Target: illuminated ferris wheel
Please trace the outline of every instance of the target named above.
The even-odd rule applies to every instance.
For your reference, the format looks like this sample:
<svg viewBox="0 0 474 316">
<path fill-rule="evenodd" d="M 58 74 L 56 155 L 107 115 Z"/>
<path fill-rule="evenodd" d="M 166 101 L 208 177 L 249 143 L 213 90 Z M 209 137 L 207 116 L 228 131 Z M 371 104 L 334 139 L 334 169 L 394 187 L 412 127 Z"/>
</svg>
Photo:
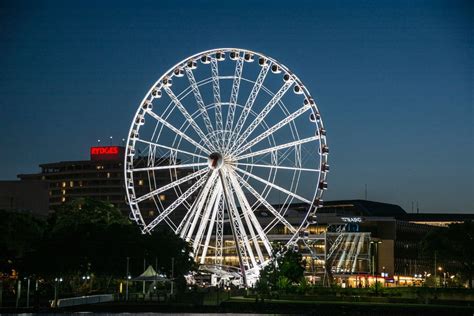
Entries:
<svg viewBox="0 0 474 316">
<path fill-rule="evenodd" d="M 202 52 L 181 61 L 165 73 L 151 87 L 136 111 L 128 134 L 125 163 L 125 185 L 132 218 L 141 228 L 144 233 L 151 232 L 158 224 L 165 223 L 179 236 L 189 242 L 195 259 L 199 264 L 221 266 L 237 262 L 244 285 L 251 284 L 274 253 L 270 236 L 279 228 L 289 237 L 282 241 L 284 250 L 294 246 L 308 222 L 309 218 L 322 203 L 321 196 L 326 187 L 326 176 L 328 172 L 326 134 L 319 110 L 304 84 L 286 67 L 270 57 L 248 50 L 232 48 L 222 48 Z M 288 221 L 287 214 L 294 205 L 304 205 L 305 212 L 296 223 Z"/>
</svg>

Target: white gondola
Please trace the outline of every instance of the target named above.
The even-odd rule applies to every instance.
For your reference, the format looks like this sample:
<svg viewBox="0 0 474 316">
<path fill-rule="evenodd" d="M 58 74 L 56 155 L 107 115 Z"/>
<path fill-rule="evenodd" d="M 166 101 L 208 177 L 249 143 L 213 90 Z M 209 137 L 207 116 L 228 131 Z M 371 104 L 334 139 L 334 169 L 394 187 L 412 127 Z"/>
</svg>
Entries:
<svg viewBox="0 0 474 316">
<path fill-rule="evenodd" d="M 273 64 L 271 67 L 271 71 L 276 74 L 277 74 L 281 73 L 281 69 L 280 68 L 277 64 Z"/>
<path fill-rule="evenodd" d="M 317 113 L 311 113 L 310 116 L 310 120 L 313 122 L 320 122 L 321 118 L 321 116 L 319 112 L 315 112 Z"/>
<path fill-rule="evenodd" d="M 201 63 L 205 64 L 209 64 L 211 61 L 211 60 L 210 56 L 206 55 L 203 55 L 201 58 Z"/>
<path fill-rule="evenodd" d="M 323 145 L 321 148 L 320 152 L 323 154 L 327 154 L 329 153 L 329 149 L 327 145 Z"/>
<path fill-rule="evenodd" d="M 162 94 L 161 90 L 157 88 L 154 88 L 151 93 L 151 94 L 153 97 L 154 98 L 161 98 Z"/>
<path fill-rule="evenodd" d="M 322 190 L 326 190 L 327 188 L 327 182 L 325 181 L 320 181 L 319 184 L 319 189 Z"/>
<path fill-rule="evenodd" d="M 225 59 L 225 53 L 223 52 L 217 52 L 215 55 L 216 59 L 219 61 L 224 61 Z"/>
<path fill-rule="evenodd" d="M 325 163 L 323 163 L 321 167 L 321 171 L 326 173 L 329 172 L 330 168 L 329 164 Z"/>
<path fill-rule="evenodd" d="M 230 53 L 230 59 L 232 60 L 236 60 L 238 59 L 240 55 L 239 52 L 233 51 L 231 52 Z"/>
<path fill-rule="evenodd" d="M 313 98 L 311 97 L 307 98 L 305 98 L 304 103 L 306 105 L 314 105 L 315 103 Z"/>
<path fill-rule="evenodd" d="M 244 60 L 247 62 L 252 62 L 254 61 L 254 57 L 253 54 L 247 52 L 247 53 L 244 54 Z"/>
<path fill-rule="evenodd" d="M 179 67 L 180 68 L 175 68 L 174 72 L 173 72 L 176 77 L 182 77 L 184 76 L 184 72 L 183 68 Z"/>
<path fill-rule="evenodd" d="M 165 87 L 171 87 L 172 85 L 172 79 L 167 77 L 163 78 L 162 82 Z"/>
<path fill-rule="evenodd" d="M 302 94 L 304 93 L 303 88 L 299 85 L 295 85 L 293 91 L 294 89 L 294 93 L 297 94 Z"/>
<path fill-rule="evenodd" d="M 138 125 L 144 125 L 145 121 L 145 118 L 142 116 L 140 116 L 136 118 L 135 123 Z"/>
<path fill-rule="evenodd" d="M 144 109 L 142 110 L 149 111 L 147 110 L 152 110 L 153 106 L 151 101 L 147 100 L 143 103 L 142 108 Z"/>
<path fill-rule="evenodd" d="M 189 60 L 187 63 L 187 67 L 192 70 L 196 69 L 197 68 L 197 64 L 196 61 L 192 60 Z"/>
</svg>

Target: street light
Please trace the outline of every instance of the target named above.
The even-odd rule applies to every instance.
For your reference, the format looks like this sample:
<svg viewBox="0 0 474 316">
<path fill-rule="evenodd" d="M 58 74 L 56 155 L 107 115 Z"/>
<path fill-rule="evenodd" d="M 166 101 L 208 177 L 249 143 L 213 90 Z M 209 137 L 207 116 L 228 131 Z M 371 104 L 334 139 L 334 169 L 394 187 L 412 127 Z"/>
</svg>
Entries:
<svg viewBox="0 0 474 316">
<path fill-rule="evenodd" d="M 131 258 L 127 257 L 126 274 L 127 278 L 126 283 L 126 301 L 128 301 L 129 287 L 129 282 L 130 278 L 129 271 L 129 259 Z"/>
<path fill-rule="evenodd" d="M 54 294 L 54 298 L 53 307 L 59 307 L 57 306 L 58 296 L 58 287 L 59 283 L 63 282 L 63 278 L 61 277 L 57 277 L 53 280 L 55 281 Z"/>
<path fill-rule="evenodd" d="M 378 262 L 379 264 L 378 257 L 378 245 L 382 243 L 380 240 L 376 241 L 373 240 L 369 243 L 375 245 L 375 251 L 373 256 L 372 257 L 372 273 L 374 277 L 375 275 L 375 288 L 376 296 L 378 293 L 378 280 L 377 276 L 378 270 Z M 375 266 L 375 258 L 377 261 L 377 271 L 376 273 Z"/>
<path fill-rule="evenodd" d="M 372 254 L 372 273 L 373 275 L 377 273 L 378 273 L 378 245 L 382 243 L 382 241 L 372 241 L 374 240 L 370 241 L 370 244 L 375 245 L 375 252 L 373 256 Z M 377 259 L 377 271 L 376 273 L 375 264 L 375 259 Z"/>
</svg>

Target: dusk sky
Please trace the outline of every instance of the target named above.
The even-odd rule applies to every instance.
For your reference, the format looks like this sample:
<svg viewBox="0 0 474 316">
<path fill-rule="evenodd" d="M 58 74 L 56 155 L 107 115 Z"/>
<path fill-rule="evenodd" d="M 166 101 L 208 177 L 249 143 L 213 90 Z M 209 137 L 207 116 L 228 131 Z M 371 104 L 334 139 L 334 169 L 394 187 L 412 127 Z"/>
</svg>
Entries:
<svg viewBox="0 0 474 316">
<path fill-rule="evenodd" d="M 0 1 L 0 180 L 16 179 L 16 174 L 38 172 L 40 163 L 88 159 L 90 146 L 96 145 L 99 138 L 107 145 L 112 135 L 114 144 L 120 144 L 127 133 L 136 108 L 152 84 L 175 63 L 200 51 L 221 47 L 239 47 L 261 52 L 287 65 L 305 83 L 317 102 L 327 130 L 331 170 L 324 199 L 364 199 L 364 185 L 368 185 L 368 199 L 398 204 L 410 213 L 412 202 L 418 201 L 421 212 L 474 212 L 474 142 L 473 134 L 474 6 L 472 1 L 254 1 L 4 1 Z"/>
</svg>

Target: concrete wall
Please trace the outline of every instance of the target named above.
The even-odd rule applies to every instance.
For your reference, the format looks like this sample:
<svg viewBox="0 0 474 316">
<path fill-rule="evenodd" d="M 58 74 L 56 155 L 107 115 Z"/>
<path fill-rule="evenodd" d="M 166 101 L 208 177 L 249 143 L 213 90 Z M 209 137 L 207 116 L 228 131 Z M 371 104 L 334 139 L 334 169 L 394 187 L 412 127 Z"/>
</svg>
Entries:
<svg viewBox="0 0 474 316">
<path fill-rule="evenodd" d="M 378 244 L 378 271 L 380 272 L 384 272 L 384 271 L 389 273 L 389 275 L 393 275 L 395 270 L 394 263 L 394 240 L 388 239 L 386 240 L 380 240 L 383 242 L 380 244 Z"/>
</svg>

